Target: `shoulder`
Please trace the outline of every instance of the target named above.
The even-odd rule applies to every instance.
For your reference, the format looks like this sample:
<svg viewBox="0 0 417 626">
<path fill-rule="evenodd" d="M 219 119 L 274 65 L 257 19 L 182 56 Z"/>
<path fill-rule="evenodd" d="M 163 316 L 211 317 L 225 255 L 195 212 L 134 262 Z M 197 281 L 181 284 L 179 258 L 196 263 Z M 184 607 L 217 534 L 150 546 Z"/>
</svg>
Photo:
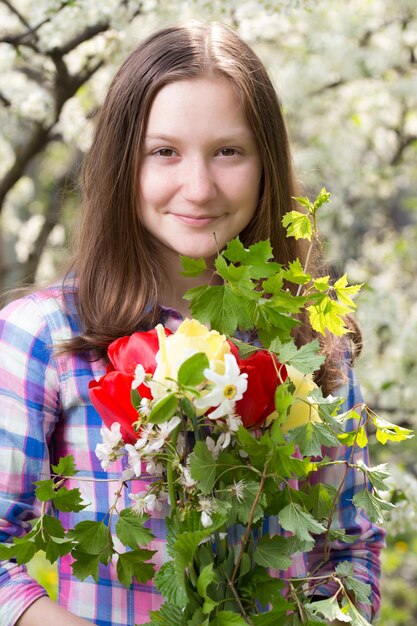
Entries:
<svg viewBox="0 0 417 626">
<path fill-rule="evenodd" d="M 0 340 L 12 343 L 18 342 L 23 349 L 25 344 L 30 344 L 35 338 L 48 344 L 52 344 L 67 340 L 74 334 L 78 332 L 78 324 L 75 312 L 73 293 L 69 290 L 65 290 L 60 283 L 30 293 L 10 303 L 0 311 Z"/>
</svg>

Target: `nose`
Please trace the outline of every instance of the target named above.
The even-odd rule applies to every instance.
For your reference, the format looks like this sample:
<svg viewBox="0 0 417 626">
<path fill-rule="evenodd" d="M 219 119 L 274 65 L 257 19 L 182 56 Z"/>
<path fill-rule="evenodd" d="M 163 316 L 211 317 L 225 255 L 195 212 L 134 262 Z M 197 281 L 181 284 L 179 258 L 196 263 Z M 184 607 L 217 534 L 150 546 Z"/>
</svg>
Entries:
<svg viewBox="0 0 417 626">
<path fill-rule="evenodd" d="M 216 187 L 214 178 L 209 163 L 203 158 L 190 158 L 185 165 L 183 175 L 182 190 L 183 198 L 196 204 L 204 204 L 214 199 L 216 195 Z"/>
</svg>

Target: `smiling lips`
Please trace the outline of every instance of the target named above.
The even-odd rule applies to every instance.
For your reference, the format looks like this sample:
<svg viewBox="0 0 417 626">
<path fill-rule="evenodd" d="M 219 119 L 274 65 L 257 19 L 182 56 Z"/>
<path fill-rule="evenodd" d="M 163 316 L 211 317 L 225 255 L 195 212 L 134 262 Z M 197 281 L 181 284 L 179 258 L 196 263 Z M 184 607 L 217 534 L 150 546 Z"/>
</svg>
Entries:
<svg viewBox="0 0 417 626">
<path fill-rule="evenodd" d="M 219 218 L 216 216 L 190 216 L 178 214 L 174 214 L 170 214 L 176 219 L 181 222 L 187 225 L 192 226 L 203 226 L 208 225 L 212 223 Z"/>
</svg>

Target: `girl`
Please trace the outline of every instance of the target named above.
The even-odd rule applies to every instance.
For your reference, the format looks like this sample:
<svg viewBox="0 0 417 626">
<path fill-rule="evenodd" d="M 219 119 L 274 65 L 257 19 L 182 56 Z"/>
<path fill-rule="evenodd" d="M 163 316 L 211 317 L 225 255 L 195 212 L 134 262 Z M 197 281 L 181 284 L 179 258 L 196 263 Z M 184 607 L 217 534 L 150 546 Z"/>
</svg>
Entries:
<svg viewBox="0 0 417 626">
<path fill-rule="evenodd" d="M 162 323 L 173 331 L 189 310 L 181 295 L 191 287 L 209 279 L 209 275 L 194 281 L 180 277 L 179 254 L 205 258 L 209 266 L 217 250 L 238 234 L 245 245 L 270 237 L 277 261 L 284 263 L 306 256 L 294 238 L 287 239 L 281 225 L 282 215 L 291 208 L 295 191 L 288 140 L 280 106 L 265 69 L 253 51 L 231 30 L 219 24 L 194 23 L 184 26 L 172 26 L 154 34 L 131 53 L 114 78 L 100 114 L 92 147 L 85 161 L 83 175 L 83 210 L 74 265 L 64 281 L 15 301 L 0 313 L 0 338 L 2 475 L 0 508 L 2 541 L 25 532 L 40 509 L 33 495 L 33 483 L 49 473 L 50 464 L 71 453 L 82 476 L 92 478 L 117 478 L 123 469 L 116 462 L 106 474 L 94 453 L 102 423 L 89 401 L 88 382 L 104 374 L 106 348 L 115 338 Z M 61 624 L 75 626 L 92 622 L 101 626 L 122 626 L 146 623 L 149 609 L 159 608 L 162 599 L 152 585 L 134 584 L 128 591 L 117 582 L 113 568 L 100 568 L 98 584 L 89 578 L 83 583 L 72 577 L 69 558 L 62 558 L 59 567 L 59 607 L 47 598 L 44 590 L 16 562 L 3 563 L 0 588 L 1 626 Z M 379 610 L 379 553 L 383 533 L 357 512 L 351 503 L 356 487 L 354 474 L 345 482 L 341 508 L 335 518 L 356 540 L 351 544 L 333 543 L 330 559 L 321 569 L 332 570 L 336 561 L 352 560 L 358 577 L 373 587 L 368 618 Z M 83 497 L 91 506 L 79 515 L 59 513 L 64 526 L 71 526 L 81 519 L 102 519 L 114 500 L 114 482 L 83 482 Z M 328 393 L 340 384 L 340 356 L 347 346 L 322 344 L 327 358 L 320 383 Z M 319 564 L 323 552 L 318 548 L 307 556 L 298 554 L 288 575 L 301 575 Z M 157 538 L 148 548 L 156 550 L 159 565 L 166 559 L 164 520 L 155 515 L 150 524 Z M 347 408 L 360 399 L 348 369 Z M 311 331 L 306 323 L 296 339 L 301 344 L 311 338 Z M 338 478 L 322 471 L 317 481 L 336 483 Z M 133 487 L 138 492 L 146 489 L 146 476 Z M 270 521 L 270 532 L 280 532 L 275 519 Z M 332 452 L 343 460 L 344 448 Z M 317 594 L 330 595 L 330 590 L 322 587 Z"/>
</svg>

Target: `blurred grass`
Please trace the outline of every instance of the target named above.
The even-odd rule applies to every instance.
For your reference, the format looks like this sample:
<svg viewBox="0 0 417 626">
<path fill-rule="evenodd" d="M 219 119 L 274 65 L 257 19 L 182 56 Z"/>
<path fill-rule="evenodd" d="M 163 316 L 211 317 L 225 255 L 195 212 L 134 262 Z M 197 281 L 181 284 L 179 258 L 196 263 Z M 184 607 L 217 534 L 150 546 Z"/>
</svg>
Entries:
<svg viewBox="0 0 417 626">
<path fill-rule="evenodd" d="M 46 560 L 44 553 L 38 552 L 27 566 L 29 573 L 45 588 L 49 595 L 53 600 L 57 600 L 58 586 L 58 579 L 56 563 L 53 565 Z"/>
</svg>

